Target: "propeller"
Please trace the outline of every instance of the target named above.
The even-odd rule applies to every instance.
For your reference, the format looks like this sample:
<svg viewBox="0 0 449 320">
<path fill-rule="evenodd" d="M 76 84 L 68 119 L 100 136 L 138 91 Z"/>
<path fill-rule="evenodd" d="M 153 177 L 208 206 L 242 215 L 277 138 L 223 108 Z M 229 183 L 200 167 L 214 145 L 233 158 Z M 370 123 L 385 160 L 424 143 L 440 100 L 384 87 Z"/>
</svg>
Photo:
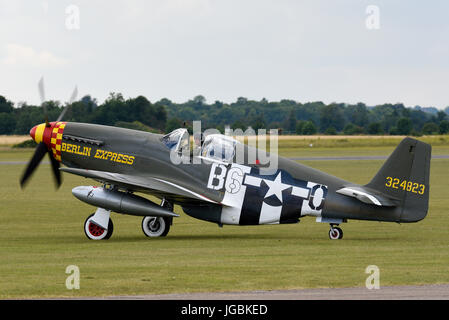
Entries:
<svg viewBox="0 0 449 320">
<path fill-rule="evenodd" d="M 25 170 L 20 180 L 21 188 L 24 188 L 29 179 L 44 157 L 46 153 L 48 153 L 55 182 L 57 188 L 59 188 L 62 182 L 60 170 L 60 164 L 53 156 L 51 151 L 48 147 L 44 142 L 40 142 L 37 146 L 34 153 Z M 45 124 L 45 130 L 52 126 L 48 120 L 48 113 L 47 108 L 45 102 L 45 97 L 44 78 L 42 77 L 38 84 L 39 93 L 44 114 Z M 75 87 L 68 104 L 64 108 L 60 115 L 58 116 L 57 121 L 58 122 L 62 120 L 69 106 L 76 100 L 78 93 L 77 87 Z"/>
<path fill-rule="evenodd" d="M 39 82 L 38 85 L 39 92 L 41 103 L 41 105 L 44 111 L 44 116 L 46 127 L 50 127 L 50 124 L 48 120 L 48 113 L 47 108 L 45 102 L 45 93 L 44 82 L 44 78 L 42 77 Z"/>
</svg>

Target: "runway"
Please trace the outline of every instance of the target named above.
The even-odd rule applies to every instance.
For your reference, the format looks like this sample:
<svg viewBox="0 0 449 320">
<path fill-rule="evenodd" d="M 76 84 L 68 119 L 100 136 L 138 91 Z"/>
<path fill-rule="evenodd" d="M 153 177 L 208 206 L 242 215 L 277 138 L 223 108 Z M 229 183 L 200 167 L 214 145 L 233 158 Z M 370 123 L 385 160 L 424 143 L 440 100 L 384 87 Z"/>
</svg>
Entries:
<svg viewBox="0 0 449 320">
<path fill-rule="evenodd" d="M 325 288 L 313 289 L 291 290 L 258 291 L 244 292 L 210 293 L 165 294 L 161 295 L 118 296 L 105 297 L 102 299 L 123 300 L 449 300 L 449 284 L 440 284 L 436 285 L 408 286 L 387 286 L 370 290 L 364 287 L 354 288 Z"/>
</svg>

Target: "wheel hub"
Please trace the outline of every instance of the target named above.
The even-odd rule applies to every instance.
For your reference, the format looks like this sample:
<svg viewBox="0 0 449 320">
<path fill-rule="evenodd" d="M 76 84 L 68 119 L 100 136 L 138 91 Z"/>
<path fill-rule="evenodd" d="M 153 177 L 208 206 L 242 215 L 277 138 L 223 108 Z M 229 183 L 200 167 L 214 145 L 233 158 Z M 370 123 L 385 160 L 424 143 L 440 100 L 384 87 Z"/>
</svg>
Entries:
<svg viewBox="0 0 449 320">
<path fill-rule="evenodd" d="M 159 223 L 158 219 L 153 219 L 149 224 L 149 229 L 153 232 L 155 232 L 159 230 L 160 226 L 160 221 Z"/>
<path fill-rule="evenodd" d="M 95 224 L 91 222 L 90 221 L 88 229 L 91 235 L 97 237 L 101 236 L 105 231 L 106 230 L 102 228 Z"/>
</svg>

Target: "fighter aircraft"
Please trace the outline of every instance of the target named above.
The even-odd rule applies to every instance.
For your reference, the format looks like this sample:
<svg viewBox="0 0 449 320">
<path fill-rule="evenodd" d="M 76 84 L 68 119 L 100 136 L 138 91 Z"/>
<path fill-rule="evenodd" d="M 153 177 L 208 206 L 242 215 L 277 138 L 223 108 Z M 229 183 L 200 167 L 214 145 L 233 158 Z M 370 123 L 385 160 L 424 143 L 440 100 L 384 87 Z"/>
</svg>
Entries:
<svg viewBox="0 0 449 320">
<path fill-rule="evenodd" d="M 61 184 L 61 171 L 99 181 L 100 186 L 79 186 L 72 190 L 73 195 L 80 200 L 96 207 L 95 213 L 88 216 L 83 227 L 88 239 L 97 240 L 109 239 L 114 231 L 110 212 L 142 216 L 142 230 L 147 237 L 163 237 L 167 235 L 176 215 L 173 211 L 174 205 L 179 205 L 188 216 L 220 225 L 258 225 L 296 223 L 306 216 L 314 217 L 316 221 L 330 225 L 329 238 L 334 240 L 343 238 L 343 232 L 339 225 L 350 220 L 365 220 L 404 223 L 421 221 L 427 215 L 429 195 L 429 178 L 431 151 L 430 145 L 411 138 L 404 138 L 370 182 L 365 185 L 352 183 L 288 159 L 278 156 L 278 167 L 267 174 L 266 166 L 257 161 L 236 161 L 236 150 L 240 148 L 248 155 L 252 148 L 226 135 L 214 134 L 206 137 L 199 152 L 187 155 L 192 161 L 174 163 L 173 156 L 189 149 L 190 140 L 188 132 L 184 127 L 165 135 L 100 125 L 61 121 L 65 109 L 57 121 L 39 124 L 31 129 L 30 135 L 38 145 L 20 181 L 22 188 L 48 152 L 57 186 Z M 158 204 L 136 194 L 145 194 L 157 197 L 162 201 Z"/>
</svg>

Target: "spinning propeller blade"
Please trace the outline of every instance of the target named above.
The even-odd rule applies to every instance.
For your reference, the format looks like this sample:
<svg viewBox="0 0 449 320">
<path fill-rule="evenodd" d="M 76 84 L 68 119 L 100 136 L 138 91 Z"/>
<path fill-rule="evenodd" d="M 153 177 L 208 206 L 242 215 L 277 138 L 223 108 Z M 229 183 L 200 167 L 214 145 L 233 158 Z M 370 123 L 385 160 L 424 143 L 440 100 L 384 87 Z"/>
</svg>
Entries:
<svg viewBox="0 0 449 320">
<path fill-rule="evenodd" d="M 49 156 L 53 174 L 57 188 L 59 188 L 62 182 L 60 170 L 60 164 L 54 157 L 48 145 L 42 140 L 45 130 L 51 130 L 52 124 L 49 123 L 47 109 L 45 103 L 45 97 L 44 78 L 42 77 L 38 84 L 39 93 L 44 114 L 45 126 L 43 124 L 34 127 L 30 132 L 31 137 L 38 143 L 34 153 L 25 170 L 20 180 L 21 187 L 24 188 L 29 179 L 44 157 L 47 152 Z M 78 94 L 78 90 L 76 86 L 68 103 L 66 106 L 58 117 L 56 122 L 61 121 L 70 105 L 74 102 Z M 37 131 L 39 131 L 39 137 L 35 136 Z"/>
<path fill-rule="evenodd" d="M 35 150 L 35 152 L 32 157 L 28 164 L 26 169 L 23 174 L 21 179 L 20 182 L 21 187 L 23 188 L 28 180 L 31 176 L 34 171 L 42 160 L 45 155 L 48 151 L 46 144 L 42 142 L 40 143 L 39 143 Z"/>
</svg>

